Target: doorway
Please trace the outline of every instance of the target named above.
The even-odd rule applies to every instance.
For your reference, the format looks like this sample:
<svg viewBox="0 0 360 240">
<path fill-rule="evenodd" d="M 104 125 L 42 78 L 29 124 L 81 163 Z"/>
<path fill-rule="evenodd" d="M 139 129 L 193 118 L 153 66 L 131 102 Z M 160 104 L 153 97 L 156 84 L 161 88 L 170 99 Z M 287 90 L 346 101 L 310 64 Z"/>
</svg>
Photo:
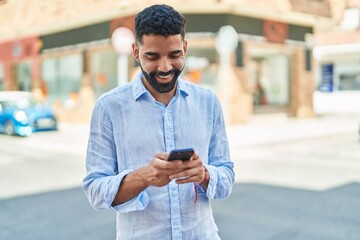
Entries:
<svg viewBox="0 0 360 240">
<path fill-rule="evenodd" d="M 268 48 L 249 48 L 250 60 L 248 66 L 249 83 L 253 98 L 254 111 L 277 111 L 286 110 L 290 104 L 290 82 L 291 84 L 290 68 L 291 58 L 289 54 L 278 49 Z"/>
</svg>

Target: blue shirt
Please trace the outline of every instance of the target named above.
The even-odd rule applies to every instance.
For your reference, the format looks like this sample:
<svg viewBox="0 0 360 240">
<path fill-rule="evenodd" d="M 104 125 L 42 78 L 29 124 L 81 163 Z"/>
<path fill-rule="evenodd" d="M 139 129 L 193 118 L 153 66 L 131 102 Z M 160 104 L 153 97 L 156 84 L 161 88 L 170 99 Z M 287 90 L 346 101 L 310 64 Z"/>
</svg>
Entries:
<svg viewBox="0 0 360 240">
<path fill-rule="evenodd" d="M 167 106 L 155 100 L 142 83 L 140 73 L 135 80 L 122 87 L 118 87 L 101 96 L 96 103 L 92 115 L 86 162 L 86 175 L 83 181 L 83 188 L 92 206 L 96 209 L 104 209 L 113 208 L 117 213 L 117 240 L 124 239 L 152 239 L 173 240 L 219 239 L 218 230 L 213 217 L 209 199 L 221 199 L 229 196 L 234 180 L 233 164 L 230 159 L 229 150 L 221 106 L 216 96 L 209 90 L 185 81 L 179 78 L 176 93 Z M 122 204 L 115 206 L 111 206 L 113 200 L 118 191 L 121 181 L 127 174 L 148 164 L 155 154 L 159 152 L 169 152 L 174 149 L 188 148 L 193 147 L 200 156 L 210 175 L 209 184 L 206 193 L 201 186 L 196 186 L 199 194 L 198 202 L 194 204 L 195 193 L 193 184 L 176 184 L 174 180 L 164 187 L 149 187 L 132 199 Z"/>
</svg>

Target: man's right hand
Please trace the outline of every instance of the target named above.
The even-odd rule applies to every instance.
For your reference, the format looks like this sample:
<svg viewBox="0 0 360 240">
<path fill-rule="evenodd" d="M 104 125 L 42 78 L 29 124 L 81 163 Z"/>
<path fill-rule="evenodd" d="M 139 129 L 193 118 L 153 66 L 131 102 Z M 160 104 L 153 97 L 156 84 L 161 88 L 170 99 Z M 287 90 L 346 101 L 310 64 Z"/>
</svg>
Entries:
<svg viewBox="0 0 360 240">
<path fill-rule="evenodd" d="M 168 176 L 179 172 L 180 172 L 185 169 L 181 169 L 182 162 L 181 160 L 175 161 L 166 161 L 167 157 L 168 157 L 168 153 L 159 153 L 154 156 L 154 157 L 150 162 L 148 166 L 144 167 L 142 176 L 147 183 L 148 186 L 152 186 L 161 187 L 167 185 L 171 180 Z"/>
<path fill-rule="evenodd" d="M 175 174 L 185 169 L 181 168 L 182 162 L 181 160 L 171 161 L 166 161 L 169 153 L 158 153 L 152 159 L 147 166 L 143 167 L 132 172 L 123 178 L 118 191 L 112 203 L 113 206 L 123 203 L 131 199 L 150 186 L 162 187 L 168 184 L 171 180 L 169 175 Z"/>
</svg>

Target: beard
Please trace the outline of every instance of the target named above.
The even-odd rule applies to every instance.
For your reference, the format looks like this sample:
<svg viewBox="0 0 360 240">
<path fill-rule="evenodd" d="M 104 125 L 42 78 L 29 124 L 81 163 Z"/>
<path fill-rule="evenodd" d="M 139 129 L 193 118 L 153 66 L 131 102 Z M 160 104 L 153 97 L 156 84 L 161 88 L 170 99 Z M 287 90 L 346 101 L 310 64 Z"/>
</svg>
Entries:
<svg viewBox="0 0 360 240">
<path fill-rule="evenodd" d="M 143 74 L 148 83 L 158 92 L 161 93 L 165 93 L 169 92 L 174 89 L 175 85 L 176 87 L 177 80 L 179 76 L 184 68 L 180 69 L 175 68 L 167 72 L 157 71 L 153 71 L 149 73 L 145 72 L 140 63 L 140 67 Z M 162 83 L 157 80 L 155 76 L 164 76 L 171 75 L 172 73 L 173 77 L 170 82 L 166 83 Z"/>
</svg>

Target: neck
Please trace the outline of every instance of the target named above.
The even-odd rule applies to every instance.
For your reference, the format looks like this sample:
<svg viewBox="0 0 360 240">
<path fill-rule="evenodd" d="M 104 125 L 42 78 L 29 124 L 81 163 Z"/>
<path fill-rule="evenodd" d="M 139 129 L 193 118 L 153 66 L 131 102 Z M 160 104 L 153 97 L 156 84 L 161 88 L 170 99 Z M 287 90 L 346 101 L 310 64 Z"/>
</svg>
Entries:
<svg viewBox="0 0 360 240">
<path fill-rule="evenodd" d="M 143 76 L 142 81 L 145 87 L 155 99 L 157 101 L 162 103 L 166 106 L 167 106 L 172 98 L 175 94 L 176 89 L 177 85 L 169 92 L 163 93 L 161 93 L 157 91 L 149 84 L 147 80 L 146 80 Z"/>
</svg>

